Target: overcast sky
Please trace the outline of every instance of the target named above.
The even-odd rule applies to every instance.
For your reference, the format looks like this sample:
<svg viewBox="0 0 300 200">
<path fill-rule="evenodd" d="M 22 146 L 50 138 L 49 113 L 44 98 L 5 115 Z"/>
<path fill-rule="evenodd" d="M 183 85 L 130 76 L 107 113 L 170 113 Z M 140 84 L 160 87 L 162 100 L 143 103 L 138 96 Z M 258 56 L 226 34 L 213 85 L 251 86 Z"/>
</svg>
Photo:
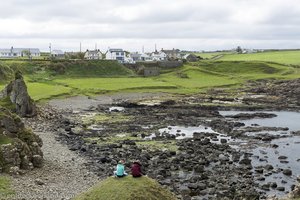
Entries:
<svg viewBox="0 0 300 200">
<path fill-rule="evenodd" d="M 143 45 L 146 51 L 153 51 L 156 43 L 158 49 L 178 48 L 188 50 L 213 50 L 230 49 L 239 45 L 248 48 L 300 48 L 300 0 L 106 0 L 7 0 L 0 3 L 0 48 L 21 47 L 36 47 L 45 51 L 49 49 L 50 42 L 53 49 L 57 49 L 78 51 L 81 41 L 83 50 L 94 49 L 96 44 L 98 49 L 121 48 L 132 51 L 141 51 Z"/>
</svg>

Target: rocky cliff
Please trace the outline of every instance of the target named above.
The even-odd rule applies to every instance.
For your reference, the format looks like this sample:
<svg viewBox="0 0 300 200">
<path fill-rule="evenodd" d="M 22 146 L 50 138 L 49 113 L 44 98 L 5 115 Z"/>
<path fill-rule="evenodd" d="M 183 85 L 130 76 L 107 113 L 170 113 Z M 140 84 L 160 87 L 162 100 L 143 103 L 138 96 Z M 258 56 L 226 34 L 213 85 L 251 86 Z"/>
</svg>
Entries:
<svg viewBox="0 0 300 200">
<path fill-rule="evenodd" d="M 43 161 L 43 154 L 41 150 L 42 140 L 30 130 L 25 128 L 24 124 L 18 116 L 12 113 L 8 110 L 6 108 L 0 107 L 0 172 L 6 172 L 14 174 L 19 172 L 20 169 L 24 169 L 26 170 L 31 169 L 35 167 L 42 167 Z"/>
<path fill-rule="evenodd" d="M 15 80 L 10 82 L 0 94 L 0 172 L 6 172 L 14 174 L 19 173 L 21 169 L 27 170 L 36 167 L 42 167 L 43 161 L 43 154 L 41 150 L 42 140 L 30 130 L 26 128 L 20 117 L 25 117 L 36 115 L 36 107 L 33 101 L 27 93 L 27 88 L 22 76 L 17 72 Z"/>
</svg>

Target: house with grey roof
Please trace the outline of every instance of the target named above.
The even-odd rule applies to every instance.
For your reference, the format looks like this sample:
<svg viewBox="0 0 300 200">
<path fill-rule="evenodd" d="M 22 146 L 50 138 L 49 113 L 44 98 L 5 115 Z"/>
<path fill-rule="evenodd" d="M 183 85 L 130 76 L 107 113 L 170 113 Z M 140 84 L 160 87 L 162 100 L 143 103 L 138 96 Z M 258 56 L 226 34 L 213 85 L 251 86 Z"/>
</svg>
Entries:
<svg viewBox="0 0 300 200">
<path fill-rule="evenodd" d="M 25 57 L 39 57 L 40 55 L 40 50 L 37 48 L 16 48 L 12 47 L 9 49 L 0 49 L 0 57 L 4 58 L 8 58 Z"/>
<path fill-rule="evenodd" d="M 51 57 L 56 58 L 64 58 L 65 55 L 63 51 L 61 50 L 52 50 L 51 53 Z"/>
</svg>

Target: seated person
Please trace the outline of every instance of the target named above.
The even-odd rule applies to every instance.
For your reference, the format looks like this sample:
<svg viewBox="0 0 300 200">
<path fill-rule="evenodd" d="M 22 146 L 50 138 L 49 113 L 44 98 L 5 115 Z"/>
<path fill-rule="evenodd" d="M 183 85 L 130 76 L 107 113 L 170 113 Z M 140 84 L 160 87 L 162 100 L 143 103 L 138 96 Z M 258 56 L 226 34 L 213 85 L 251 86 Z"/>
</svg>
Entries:
<svg viewBox="0 0 300 200">
<path fill-rule="evenodd" d="M 117 166 L 116 171 L 114 171 L 115 178 L 116 177 L 123 177 L 129 175 L 125 172 L 125 168 L 124 164 L 125 162 L 124 160 L 120 160 Z"/>
<path fill-rule="evenodd" d="M 131 167 L 131 173 L 133 177 L 141 177 L 144 173 L 142 171 L 141 165 L 139 160 L 135 160 L 137 161 L 134 161 Z"/>
</svg>

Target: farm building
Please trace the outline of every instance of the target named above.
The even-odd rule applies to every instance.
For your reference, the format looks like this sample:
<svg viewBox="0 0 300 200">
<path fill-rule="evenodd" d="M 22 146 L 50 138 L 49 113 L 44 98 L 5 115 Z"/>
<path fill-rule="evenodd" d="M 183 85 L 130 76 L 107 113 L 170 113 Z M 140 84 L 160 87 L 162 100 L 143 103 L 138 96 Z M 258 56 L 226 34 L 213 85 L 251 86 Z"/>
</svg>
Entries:
<svg viewBox="0 0 300 200">
<path fill-rule="evenodd" d="M 187 54 L 183 56 L 183 59 L 187 60 L 189 62 L 196 62 L 200 60 L 199 57 L 194 54 Z"/>
<path fill-rule="evenodd" d="M 63 51 L 61 50 L 52 50 L 51 53 L 51 57 L 58 58 L 64 58 L 65 55 Z"/>
</svg>

